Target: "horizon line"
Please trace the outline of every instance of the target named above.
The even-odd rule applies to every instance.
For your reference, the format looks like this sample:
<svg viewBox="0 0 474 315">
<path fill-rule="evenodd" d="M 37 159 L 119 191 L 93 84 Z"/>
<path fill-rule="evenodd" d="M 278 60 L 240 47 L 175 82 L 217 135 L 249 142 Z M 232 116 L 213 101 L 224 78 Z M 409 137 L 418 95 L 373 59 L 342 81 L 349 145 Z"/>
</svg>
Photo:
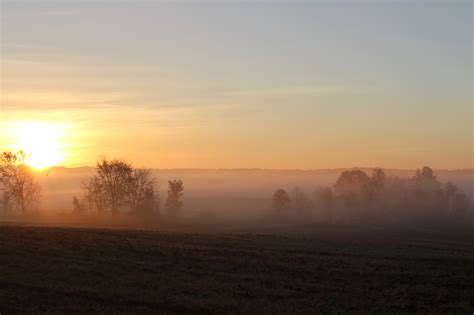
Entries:
<svg viewBox="0 0 474 315">
<path fill-rule="evenodd" d="M 142 169 L 159 170 L 170 171 L 174 170 L 175 171 L 219 171 L 285 171 L 304 172 L 327 171 L 334 171 L 358 169 L 362 170 L 366 170 L 379 168 L 383 170 L 404 171 L 415 171 L 422 168 L 395 168 L 387 167 L 389 168 L 379 167 L 365 167 L 354 166 L 350 167 L 321 168 L 308 169 L 298 168 L 261 168 L 257 167 L 215 168 L 189 167 L 173 167 L 169 168 L 149 167 L 136 167 Z M 466 172 L 474 171 L 474 168 L 461 168 L 457 169 L 449 168 L 433 168 L 434 171 Z M 96 167 L 94 165 L 68 166 L 58 165 L 48 168 L 51 169 L 57 168 L 66 169 L 94 168 Z"/>
</svg>

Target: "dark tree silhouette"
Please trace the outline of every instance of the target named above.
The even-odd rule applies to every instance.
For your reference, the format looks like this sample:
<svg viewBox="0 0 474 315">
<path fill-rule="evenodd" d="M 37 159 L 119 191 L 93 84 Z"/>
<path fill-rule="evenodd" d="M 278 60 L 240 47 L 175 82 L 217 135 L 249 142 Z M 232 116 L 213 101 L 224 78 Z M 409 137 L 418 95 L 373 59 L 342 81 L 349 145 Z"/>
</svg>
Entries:
<svg viewBox="0 0 474 315">
<path fill-rule="evenodd" d="M 154 192 L 156 184 L 156 178 L 152 177 L 150 169 L 136 169 L 128 176 L 126 183 L 127 187 L 126 192 L 126 203 L 129 207 L 131 212 L 145 212 L 145 203 L 148 202 L 148 206 L 150 206 L 151 198 L 157 199 Z"/>
<path fill-rule="evenodd" d="M 0 182 L 3 192 L 4 203 L 6 203 L 7 208 L 11 206 L 20 210 L 23 214 L 34 207 L 39 201 L 41 196 L 40 191 L 40 187 L 36 182 L 34 172 L 26 163 L 26 154 L 22 151 L 14 153 L 10 152 L 3 152 L 0 157 Z"/>
<path fill-rule="evenodd" d="M 97 163 L 96 174 L 83 183 L 82 187 L 85 192 L 85 199 L 89 205 L 89 209 L 95 209 L 100 213 L 107 209 L 116 214 L 120 208 L 127 207 L 132 213 L 140 213 L 151 212 L 159 207 L 159 203 L 158 194 L 155 194 L 156 178 L 152 176 L 150 169 L 134 169 L 131 165 L 120 160 L 115 160 L 109 161 L 105 159 Z"/>
<path fill-rule="evenodd" d="M 422 180 L 429 181 L 436 180 L 436 176 L 434 176 L 434 173 L 433 171 L 430 167 L 426 166 L 425 166 L 421 169 L 423 170 L 417 169 L 415 172 L 414 179 L 417 180 Z"/>
<path fill-rule="evenodd" d="M 133 172 L 131 165 L 120 160 L 113 160 L 109 161 L 105 159 L 97 163 L 97 174 L 107 197 L 107 201 L 113 214 L 117 213 L 120 206 L 125 202 L 127 190 L 127 183 Z"/>
<path fill-rule="evenodd" d="M 168 211 L 172 213 L 176 213 L 176 211 L 181 209 L 183 202 L 182 204 L 181 198 L 183 195 L 184 188 L 183 184 L 181 180 L 174 180 L 168 182 L 168 196 L 166 201 L 165 206 Z"/>
<path fill-rule="evenodd" d="M 83 205 L 76 196 L 73 196 L 72 204 L 73 206 L 73 214 L 80 214 L 84 213 L 85 209 L 85 207 Z"/>
<path fill-rule="evenodd" d="M 379 191 L 383 190 L 385 182 L 385 177 L 386 179 L 385 173 L 382 169 L 378 168 L 375 168 L 373 171 L 372 176 L 370 179 L 370 184 L 373 188 L 374 191 Z"/>
<path fill-rule="evenodd" d="M 366 173 L 360 170 L 348 170 L 342 172 L 340 176 L 337 180 L 334 186 L 335 191 L 340 195 L 344 195 L 349 193 L 354 194 L 359 194 L 363 192 L 366 188 L 370 181 L 370 179 Z"/>
<path fill-rule="evenodd" d="M 413 181 L 415 185 L 417 190 L 422 194 L 428 192 L 434 192 L 438 191 L 441 187 L 441 183 L 439 182 L 434 174 L 434 172 L 429 166 L 425 166 L 421 169 L 417 169 L 413 178 Z"/>
<path fill-rule="evenodd" d="M 347 207 L 355 207 L 358 202 L 362 199 L 367 190 L 368 184 L 369 186 L 370 179 L 366 173 L 360 170 L 348 170 L 342 172 L 340 176 L 337 180 L 335 186 L 334 184 L 334 189 L 337 194 L 343 198 Z"/>
<path fill-rule="evenodd" d="M 383 170 L 379 168 L 375 168 L 373 171 L 372 175 L 366 189 L 367 197 L 369 204 L 373 203 L 374 199 L 377 195 L 381 194 L 384 188 L 386 176 Z"/>
<path fill-rule="evenodd" d="M 87 207 L 91 210 L 95 209 L 98 213 L 102 213 L 108 207 L 107 198 L 106 192 L 104 188 L 104 184 L 100 178 L 95 175 L 86 181 L 82 184 L 82 188 L 85 193 L 85 199 L 88 203 L 89 207 Z"/>
<path fill-rule="evenodd" d="M 417 170 L 413 177 L 400 178 L 386 175 L 382 169 L 374 168 L 371 177 L 361 170 L 351 170 L 343 171 L 334 185 L 334 192 L 329 188 L 317 188 L 314 195 L 315 209 L 320 211 L 323 215 L 327 213 L 327 222 L 332 224 L 335 219 L 346 221 L 353 220 L 362 223 L 380 223 L 384 222 L 408 225 L 413 224 L 441 225 L 447 222 L 464 224 L 474 217 L 473 208 L 469 197 L 455 185 L 448 182 L 443 188 L 430 167 L 425 166 L 421 170 Z M 282 188 L 273 194 L 274 208 L 278 211 L 288 208 L 290 203 L 290 197 Z M 293 192 L 291 203 L 298 209 L 304 208 L 305 200 L 305 194 L 300 188 Z M 334 216 L 337 211 L 338 215 Z"/>
<path fill-rule="evenodd" d="M 0 205 L 0 209 L 4 209 L 2 213 L 4 217 L 6 217 L 13 207 L 10 196 L 7 191 L 3 191 L 2 194 L 2 199 Z M 1 189 L 0 189 L 1 192 L 3 190 Z"/>
<path fill-rule="evenodd" d="M 283 189 L 278 189 L 273 195 L 273 206 L 276 211 L 279 212 L 287 211 L 290 207 L 291 199 L 287 192 Z"/>
</svg>

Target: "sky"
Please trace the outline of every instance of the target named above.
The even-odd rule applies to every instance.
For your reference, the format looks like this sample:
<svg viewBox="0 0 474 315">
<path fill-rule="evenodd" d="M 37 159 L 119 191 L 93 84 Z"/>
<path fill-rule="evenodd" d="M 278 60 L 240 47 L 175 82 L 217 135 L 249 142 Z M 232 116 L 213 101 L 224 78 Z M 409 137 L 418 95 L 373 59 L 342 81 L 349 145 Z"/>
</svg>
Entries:
<svg viewBox="0 0 474 315">
<path fill-rule="evenodd" d="M 447 169 L 473 168 L 473 1 L 175 1 L 101 1 L 11 1 L 1 0 L 1 38 L 0 151 L 29 144 L 34 150 L 53 150 L 61 166 L 93 165 L 100 157 L 120 158 L 142 167 L 177 168 L 251 168 L 310 169 L 350 167 L 416 168 L 425 165 Z"/>
</svg>

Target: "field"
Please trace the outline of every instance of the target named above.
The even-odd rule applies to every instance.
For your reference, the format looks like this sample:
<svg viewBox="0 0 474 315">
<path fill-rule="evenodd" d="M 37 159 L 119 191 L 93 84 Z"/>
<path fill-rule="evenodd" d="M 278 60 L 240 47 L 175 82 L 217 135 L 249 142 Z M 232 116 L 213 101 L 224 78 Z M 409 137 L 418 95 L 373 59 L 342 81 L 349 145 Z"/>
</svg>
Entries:
<svg viewBox="0 0 474 315">
<path fill-rule="evenodd" d="M 474 313 L 474 239 L 471 233 L 449 237 L 422 232 L 315 226 L 309 232 L 280 235 L 235 234 L 229 233 L 180 233 L 101 229 L 41 227 L 2 225 L 0 231 L 0 314 L 61 313 L 254 313 L 262 314 L 340 312 L 371 313 L 443 313 L 452 312 L 470 314 Z"/>
</svg>

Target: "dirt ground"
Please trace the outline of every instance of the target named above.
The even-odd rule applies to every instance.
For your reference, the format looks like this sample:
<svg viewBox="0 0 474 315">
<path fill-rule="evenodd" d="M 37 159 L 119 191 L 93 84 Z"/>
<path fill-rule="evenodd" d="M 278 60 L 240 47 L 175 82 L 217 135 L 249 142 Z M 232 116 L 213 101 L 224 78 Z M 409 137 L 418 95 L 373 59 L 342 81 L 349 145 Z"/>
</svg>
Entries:
<svg viewBox="0 0 474 315">
<path fill-rule="evenodd" d="M 16 226 L 11 224 L 0 226 L 0 314 L 61 313 L 99 313 L 103 314 L 164 313 L 252 313 L 256 314 L 295 313 L 457 313 L 472 314 L 474 310 L 474 240 L 472 233 L 454 237 L 409 231 L 394 231 L 341 227 L 306 227 L 306 232 L 285 234 L 185 233 L 103 229 Z"/>
</svg>

